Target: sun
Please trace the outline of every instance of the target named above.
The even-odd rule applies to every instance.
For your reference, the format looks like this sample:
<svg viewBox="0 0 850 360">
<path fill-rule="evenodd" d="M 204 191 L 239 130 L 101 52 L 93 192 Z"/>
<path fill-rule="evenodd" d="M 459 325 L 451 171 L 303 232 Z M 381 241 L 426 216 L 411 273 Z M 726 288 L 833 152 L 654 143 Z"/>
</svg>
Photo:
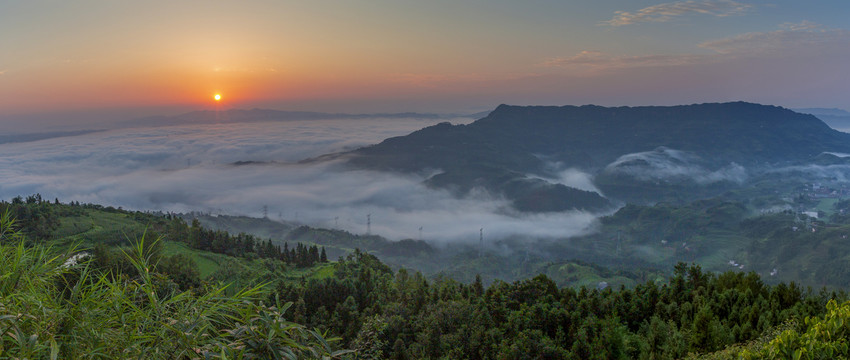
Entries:
<svg viewBox="0 0 850 360">
<path fill-rule="evenodd" d="M 221 99 L 221 95 L 219 94 L 215 94 L 213 97 L 215 101 L 220 101 Z"/>
</svg>

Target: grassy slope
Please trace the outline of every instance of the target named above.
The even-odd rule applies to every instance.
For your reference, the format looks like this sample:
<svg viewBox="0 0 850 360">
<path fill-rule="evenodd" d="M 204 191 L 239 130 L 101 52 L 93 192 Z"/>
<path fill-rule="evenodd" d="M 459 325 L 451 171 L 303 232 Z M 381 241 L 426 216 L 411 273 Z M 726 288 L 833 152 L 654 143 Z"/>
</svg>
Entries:
<svg viewBox="0 0 850 360">
<path fill-rule="evenodd" d="M 309 268 L 286 267 L 281 273 L 280 267 L 269 266 L 268 260 L 235 258 L 229 256 L 191 248 L 176 239 L 164 239 L 163 255 L 168 256 L 182 253 L 191 257 L 198 266 L 200 277 L 207 280 L 221 280 L 229 283 L 227 274 L 242 274 L 246 276 L 234 276 L 232 282 L 235 288 L 251 284 L 250 278 L 264 279 L 279 278 L 285 281 L 297 281 L 303 278 L 325 278 L 333 275 L 333 263 L 320 264 Z M 88 249 L 101 242 L 116 246 L 125 246 L 131 240 L 141 237 L 150 227 L 146 217 L 127 212 L 113 212 L 100 209 L 82 209 L 82 214 L 60 217 L 60 224 L 54 232 L 54 244 L 60 246 L 79 245 L 81 249 Z"/>
<path fill-rule="evenodd" d="M 60 217 L 60 226 L 54 231 L 54 236 L 58 244 L 62 245 L 79 244 L 86 246 L 92 246 L 98 242 L 104 241 L 111 242 L 117 242 L 127 238 L 139 237 L 145 230 L 147 226 L 135 219 L 129 213 L 117 213 L 94 209 L 83 209 L 84 214 L 80 215 Z"/>
<path fill-rule="evenodd" d="M 166 241 L 164 244 L 164 249 L 163 254 L 166 256 L 175 255 L 181 253 L 189 256 L 194 260 L 198 267 L 199 272 L 201 279 L 206 279 L 220 268 L 220 264 L 227 260 L 228 256 L 205 251 L 193 249 L 183 243 L 171 241 Z"/>
</svg>

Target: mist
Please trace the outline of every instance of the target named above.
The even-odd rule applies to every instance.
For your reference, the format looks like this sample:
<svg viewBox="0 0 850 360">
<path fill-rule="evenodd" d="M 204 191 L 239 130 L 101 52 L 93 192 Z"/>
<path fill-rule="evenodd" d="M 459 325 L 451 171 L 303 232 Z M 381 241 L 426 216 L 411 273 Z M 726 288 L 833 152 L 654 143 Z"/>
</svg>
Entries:
<svg viewBox="0 0 850 360">
<path fill-rule="evenodd" d="M 782 174 L 785 176 L 798 176 L 805 179 L 816 180 L 831 180 L 843 182 L 850 181 L 850 165 L 837 164 L 835 165 L 819 165 L 811 164 L 809 165 L 790 166 L 767 170 L 768 173 L 775 173 Z"/>
<path fill-rule="evenodd" d="M 698 156 L 694 154 L 664 147 L 660 147 L 652 151 L 625 154 L 604 168 L 605 172 L 628 175 L 642 181 L 670 180 L 675 181 L 691 181 L 703 185 L 726 181 L 742 184 L 748 177 L 746 169 L 739 164 L 731 163 L 724 167 L 716 170 L 710 170 L 703 165 L 704 161 Z"/>
<path fill-rule="evenodd" d="M 448 192 L 423 186 L 424 177 L 352 169 L 339 162 L 300 164 L 299 160 L 379 142 L 388 137 L 402 135 L 443 120 L 399 119 L 349 119 L 158 127 L 114 130 L 28 142 L 0 144 L 0 199 L 39 193 L 45 198 L 98 204 L 134 210 L 182 212 L 197 211 L 215 214 L 262 216 L 265 206 L 271 219 L 293 221 L 317 227 L 336 228 L 362 234 L 366 232 L 366 216 L 371 214 L 371 232 L 391 239 L 418 238 L 422 226 L 422 239 L 437 244 L 452 242 L 478 242 L 478 230 L 484 227 L 487 238 L 493 239 L 519 235 L 537 238 L 563 238 L 592 232 L 599 214 L 572 212 L 537 214 L 522 214 L 514 211 L 506 200 L 477 190 L 463 198 L 456 198 Z M 565 182 L 592 186 L 588 179 L 576 171 L 564 171 Z M 469 123 L 474 119 L 458 118 L 453 123 Z"/>
<path fill-rule="evenodd" d="M 533 154 L 538 158 L 544 161 L 544 167 L 546 168 L 548 176 L 544 176 L 536 174 L 525 174 L 530 178 L 535 178 L 581 190 L 595 192 L 603 196 L 602 192 L 598 189 L 594 183 L 594 176 L 590 173 L 578 168 L 567 166 L 563 162 L 552 160 L 552 158 L 541 154 Z"/>
</svg>

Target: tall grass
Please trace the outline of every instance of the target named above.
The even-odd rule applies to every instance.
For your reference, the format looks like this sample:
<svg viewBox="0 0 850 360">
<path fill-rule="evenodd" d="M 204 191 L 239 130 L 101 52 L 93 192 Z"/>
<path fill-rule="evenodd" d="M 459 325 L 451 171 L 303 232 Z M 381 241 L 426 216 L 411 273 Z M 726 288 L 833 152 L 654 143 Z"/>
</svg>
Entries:
<svg viewBox="0 0 850 360">
<path fill-rule="evenodd" d="M 43 246 L 28 246 L 7 213 L 0 216 L 0 358 L 59 359 L 323 359 L 340 358 L 351 352 L 345 350 L 335 351 L 322 334 L 286 320 L 284 316 L 289 304 L 266 306 L 259 300 L 267 297 L 262 286 L 242 290 L 233 295 L 225 295 L 225 286 L 211 286 L 197 292 L 182 292 L 166 277 L 157 273 L 151 261 L 150 247 L 143 235 L 126 254 L 137 274 L 116 276 L 99 271 L 87 262 L 69 266 L 64 263 L 71 251 L 65 253 Z"/>
</svg>

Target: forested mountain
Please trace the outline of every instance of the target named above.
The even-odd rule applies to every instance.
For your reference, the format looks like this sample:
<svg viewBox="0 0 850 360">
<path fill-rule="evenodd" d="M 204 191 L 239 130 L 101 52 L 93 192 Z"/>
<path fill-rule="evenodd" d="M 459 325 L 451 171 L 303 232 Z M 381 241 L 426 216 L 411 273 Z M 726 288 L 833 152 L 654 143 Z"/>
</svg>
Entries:
<svg viewBox="0 0 850 360">
<path fill-rule="evenodd" d="M 609 205 L 609 200 L 629 200 L 658 201 L 653 196 L 667 194 L 661 189 L 655 189 L 642 197 L 635 195 L 634 182 L 683 182 L 698 194 L 717 194 L 740 183 L 749 171 L 761 171 L 770 167 L 811 162 L 824 152 L 850 152 L 850 135 L 834 130 L 815 117 L 774 106 L 737 102 L 675 106 L 620 107 L 582 106 L 517 106 L 501 105 L 487 116 L 469 125 L 438 124 L 404 136 L 388 139 L 376 145 L 359 149 L 347 154 L 349 163 L 358 167 L 388 171 L 413 172 L 440 171 L 426 181 L 431 185 L 452 189 L 463 195 L 476 185 L 512 199 L 517 209 L 527 211 L 558 211 L 570 209 L 600 210 Z M 609 199 L 546 179 L 556 179 L 558 171 L 574 167 L 598 176 L 596 183 Z"/>
<path fill-rule="evenodd" d="M 452 168 L 454 164 L 473 162 L 472 157 L 517 171 L 545 171 L 541 157 L 580 167 L 604 167 L 623 155 L 664 147 L 691 152 L 719 163 L 736 162 L 746 166 L 768 162 L 790 162 L 809 159 L 826 151 L 850 151 L 850 135 L 834 130 L 812 115 L 798 113 L 779 107 L 741 102 L 670 106 L 622 107 L 580 106 L 520 106 L 500 105 L 487 116 L 469 125 L 440 124 L 400 137 L 388 139 L 377 145 L 354 151 L 359 156 L 354 163 L 381 169 L 414 171 L 423 168 Z M 454 154 L 454 156 L 437 156 L 441 154 Z"/>
</svg>

